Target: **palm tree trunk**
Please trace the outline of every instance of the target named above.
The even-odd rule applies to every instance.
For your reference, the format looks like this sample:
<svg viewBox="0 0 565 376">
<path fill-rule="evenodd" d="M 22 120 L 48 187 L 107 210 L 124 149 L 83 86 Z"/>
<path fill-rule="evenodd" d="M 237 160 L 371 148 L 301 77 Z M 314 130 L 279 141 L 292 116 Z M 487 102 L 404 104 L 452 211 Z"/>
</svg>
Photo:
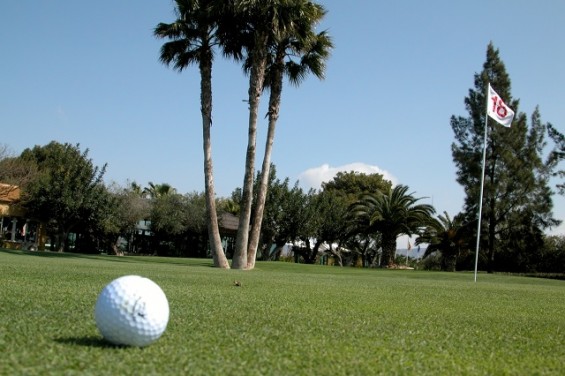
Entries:
<svg viewBox="0 0 565 376">
<path fill-rule="evenodd" d="M 382 255 L 380 265 L 382 267 L 387 267 L 392 264 L 393 264 L 396 251 L 396 237 L 388 237 L 383 234 L 382 245 Z"/>
<path fill-rule="evenodd" d="M 247 267 L 247 253 L 253 194 L 253 183 L 255 163 L 257 121 L 260 98 L 263 87 L 266 65 L 265 47 L 267 39 L 265 35 L 258 35 L 256 41 L 256 47 L 253 51 L 253 64 L 250 75 L 249 104 L 250 112 L 249 117 L 248 140 L 242 198 L 242 202 L 239 220 L 238 231 L 236 239 L 235 250 L 232 262 L 233 269 L 243 269 Z"/>
<path fill-rule="evenodd" d="M 249 241 L 247 259 L 247 269 L 253 269 L 255 265 L 257 250 L 259 241 L 268 186 L 270 174 L 272 148 L 275 135 L 276 124 L 278 120 L 281 100 L 283 72 L 282 68 L 278 66 L 271 84 L 271 93 L 269 103 L 269 121 L 268 130 L 261 173 L 261 178 L 257 195 L 257 199 L 254 213 L 253 222 Z"/>
<path fill-rule="evenodd" d="M 211 118 L 212 110 L 212 95 L 211 72 L 211 56 L 208 64 L 205 60 L 200 64 L 201 80 L 201 107 L 203 131 L 204 169 L 205 181 L 205 197 L 207 213 L 207 225 L 211 251 L 214 263 L 214 266 L 229 270 L 229 263 L 224 253 L 219 230 L 216 208 L 213 175 L 212 151 L 211 146 L 211 134 L 210 130 L 212 122 Z"/>
</svg>

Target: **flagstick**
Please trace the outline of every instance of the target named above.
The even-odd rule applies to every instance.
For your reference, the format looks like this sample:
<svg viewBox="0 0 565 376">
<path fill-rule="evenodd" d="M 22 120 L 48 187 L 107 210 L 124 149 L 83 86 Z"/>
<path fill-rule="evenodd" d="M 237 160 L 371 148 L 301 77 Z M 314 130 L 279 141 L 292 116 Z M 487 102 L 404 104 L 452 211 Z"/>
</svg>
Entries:
<svg viewBox="0 0 565 376">
<path fill-rule="evenodd" d="M 484 182 L 485 171 L 486 159 L 487 139 L 488 129 L 487 125 L 488 123 L 488 107 L 486 115 L 485 113 L 484 138 L 483 154 L 482 163 L 482 171 L 481 180 L 480 197 L 478 219 L 477 237 L 476 244 L 475 264 L 474 275 L 474 282 L 478 281 L 477 280 L 477 274 L 479 253 L 480 233 L 481 229 L 482 209 L 483 196 Z"/>
</svg>

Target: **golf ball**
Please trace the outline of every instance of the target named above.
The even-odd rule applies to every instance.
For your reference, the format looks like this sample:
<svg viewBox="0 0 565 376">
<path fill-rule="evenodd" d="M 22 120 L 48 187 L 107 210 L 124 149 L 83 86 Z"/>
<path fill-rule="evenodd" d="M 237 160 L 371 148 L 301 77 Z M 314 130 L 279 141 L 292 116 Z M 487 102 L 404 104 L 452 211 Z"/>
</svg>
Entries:
<svg viewBox="0 0 565 376">
<path fill-rule="evenodd" d="M 134 275 L 129 275 L 115 279 L 104 288 L 98 297 L 95 307 L 95 318 L 96 324 L 103 337 L 108 341 L 117 345 L 137 346 L 141 347 L 149 345 L 161 337 L 165 330 L 169 319 L 169 307 L 167 298 L 161 288 L 150 279 Z"/>
</svg>

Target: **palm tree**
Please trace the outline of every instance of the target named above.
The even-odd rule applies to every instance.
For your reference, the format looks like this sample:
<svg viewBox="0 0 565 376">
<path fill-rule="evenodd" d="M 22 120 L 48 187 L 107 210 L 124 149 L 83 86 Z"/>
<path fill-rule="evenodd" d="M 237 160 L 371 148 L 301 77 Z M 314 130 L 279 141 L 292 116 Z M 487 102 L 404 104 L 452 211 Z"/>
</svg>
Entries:
<svg viewBox="0 0 565 376">
<path fill-rule="evenodd" d="M 333 46 L 330 38 L 326 31 L 316 34 L 313 30 L 327 12 L 322 5 L 316 4 L 309 1 L 298 1 L 293 11 L 297 12 L 297 26 L 293 29 L 287 29 L 275 34 L 269 44 L 268 66 L 264 86 L 270 88 L 268 115 L 269 119 L 267 136 L 255 209 L 253 215 L 253 223 L 248 246 L 247 261 L 247 269 L 254 268 L 261 229 L 263 214 L 268 187 L 270 171 L 272 147 L 274 141 L 275 129 L 279 114 L 283 84 L 283 76 L 286 74 L 292 84 L 299 85 L 309 72 L 323 80 L 325 71 L 325 63 Z M 296 57 L 300 61 L 295 61 Z"/>
<path fill-rule="evenodd" d="M 167 65 L 173 65 L 174 69 L 181 71 L 190 65 L 197 64 L 199 68 L 201 79 L 201 109 L 203 134 L 204 168 L 208 234 L 215 267 L 229 269 L 229 264 L 224 252 L 219 231 L 215 199 L 210 128 L 212 124 L 212 75 L 213 49 L 215 45 L 219 43 L 216 37 L 219 28 L 223 27 L 222 22 L 223 1 L 203 0 L 175 0 L 177 19 L 172 23 L 159 23 L 153 33 L 159 38 L 166 38 L 172 40 L 162 45 L 160 53 L 160 61 Z"/>
<path fill-rule="evenodd" d="M 149 182 L 147 187 L 143 189 L 143 194 L 149 198 L 156 199 L 168 195 L 176 193 L 176 189 L 169 184 L 165 183 L 161 184 L 156 184 L 152 182 Z"/>
<path fill-rule="evenodd" d="M 146 187 L 144 190 L 137 182 L 133 181 L 134 182 L 130 182 L 129 185 L 126 189 L 127 190 L 133 194 L 139 197 L 142 197 L 142 199 L 145 195 Z"/>
<path fill-rule="evenodd" d="M 468 245 L 467 240 L 471 238 L 469 229 L 464 222 L 464 216 L 460 214 L 451 219 L 447 212 L 444 212 L 443 215 L 439 215 L 437 219 L 433 219 L 416 240 L 416 244 L 428 243 L 428 246 L 423 257 L 427 257 L 438 250 L 441 254 L 441 269 L 445 271 L 455 271 L 457 257 L 461 251 L 467 249 Z"/>
<path fill-rule="evenodd" d="M 434 208 L 430 205 L 426 204 L 416 204 L 422 198 L 416 198 L 411 194 L 407 193 L 408 187 L 403 185 L 398 185 L 392 189 L 389 193 L 381 193 L 365 195 L 353 208 L 354 213 L 363 225 L 362 229 L 368 233 L 373 233 L 377 232 L 381 234 L 382 254 L 380 266 L 385 267 L 391 265 L 394 260 L 396 252 L 396 239 L 401 235 L 412 235 L 420 229 L 430 223 L 432 216 L 435 212 Z"/>
<path fill-rule="evenodd" d="M 279 13 L 280 0 L 253 0 L 240 2 L 240 7 L 236 8 L 241 17 L 248 19 L 248 28 L 242 31 L 242 40 L 244 41 L 250 67 L 248 98 L 249 110 L 248 133 L 248 141 L 239 221 L 234 254 L 231 267 L 241 269 L 247 266 L 247 251 L 253 192 L 253 186 L 255 162 L 256 136 L 256 127 L 260 98 L 264 83 L 267 60 L 267 47 L 268 35 L 277 26 L 276 18 Z"/>
<path fill-rule="evenodd" d="M 300 18 L 306 15 L 299 9 L 309 2 L 305 0 L 242 0 L 236 3 L 235 12 L 240 16 L 235 19 L 244 20 L 239 25 L 246 25 L 240 30 L 239 39 L 241 45 L 247 52 L 246 64 L 249 72 L 249 95 L 248 99 L 249 109 L 248 140 L 242 196 L 242 203 L 235 252 L 232 267 L 237 268 L 247 268 L 247 253 L 253 194 L 256 145 L 256 129 L 260 97 L 263 90 L 272 43 L 276 38 L 291 35 L 294 29 L 305 24 Z"/>
<path fill-rule="evenodd" d="M 238 216 L 240 208 L 239 209 L 239 204 L 232 199 L 230 198 L 226 198 L 218 200 L 217 205 L 218 208 L 220 212 L 225 212 L 235 215 L 233 216 Z"/>
</svg>

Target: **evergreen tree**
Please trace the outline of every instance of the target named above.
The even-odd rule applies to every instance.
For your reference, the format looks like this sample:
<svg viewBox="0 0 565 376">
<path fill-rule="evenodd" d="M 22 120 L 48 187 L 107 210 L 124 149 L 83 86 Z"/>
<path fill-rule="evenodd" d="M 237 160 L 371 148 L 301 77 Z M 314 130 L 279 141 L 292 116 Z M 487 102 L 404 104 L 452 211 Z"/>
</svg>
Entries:
<svg viewBox="0 0 565 376">
<path fill-rule="evenodd" d="M 552 176 L 562 179 L 565 177 L 565 170 L 561 169 L 561 170 L 554 171 L 557 167 L 559 163 L 565 159 L 565 136 L 556 129 L 553 125 L 548 123 L 547 125 L 548 131 L 550 137 L 554 143 L 554 146 L 548 158 L 547 163 L 551 171 Z M 560 195 L 565 195 L 565 183 L 561 181 L 556 186 Z"/>
<path fill-rule="evenodd" d="M 489 83 L 516 114 L 510 128 L 503 127 L 489 118 L 486 156 L 480 248 L 489 273 L 495 266 L 495 253 L 502 252 L 516 251 L 516 247 L 532 247 L 531 241 L 526 241 L 519 244 L 507 240 L 518 234 L 531 240 L 547 227 L 557 223 L 552 217 L 552 193 L 549 187 L 549 170 L 542 157 L 546 125 L 542 124 L 537 109 L 532 118 L 532 124 L 528 126 L 526 114 L 518 112 L 519 101 L 512 98 L 510 78 L 499 55 L 499 51 L 489 44 L 482 72 L 475 74 L 474 89 L 470 89 L 465 101 L 468 117 L 451 117 L 451 125 L 456 139 L 452 146 L 452 155 L 458 170 L 456 179 L 464 188 L 466 195 L 464 210 L 469 218 L 477 218 L 480 194 L 485 121 L 487 100 L 486 93 Z"/>
</svg>

